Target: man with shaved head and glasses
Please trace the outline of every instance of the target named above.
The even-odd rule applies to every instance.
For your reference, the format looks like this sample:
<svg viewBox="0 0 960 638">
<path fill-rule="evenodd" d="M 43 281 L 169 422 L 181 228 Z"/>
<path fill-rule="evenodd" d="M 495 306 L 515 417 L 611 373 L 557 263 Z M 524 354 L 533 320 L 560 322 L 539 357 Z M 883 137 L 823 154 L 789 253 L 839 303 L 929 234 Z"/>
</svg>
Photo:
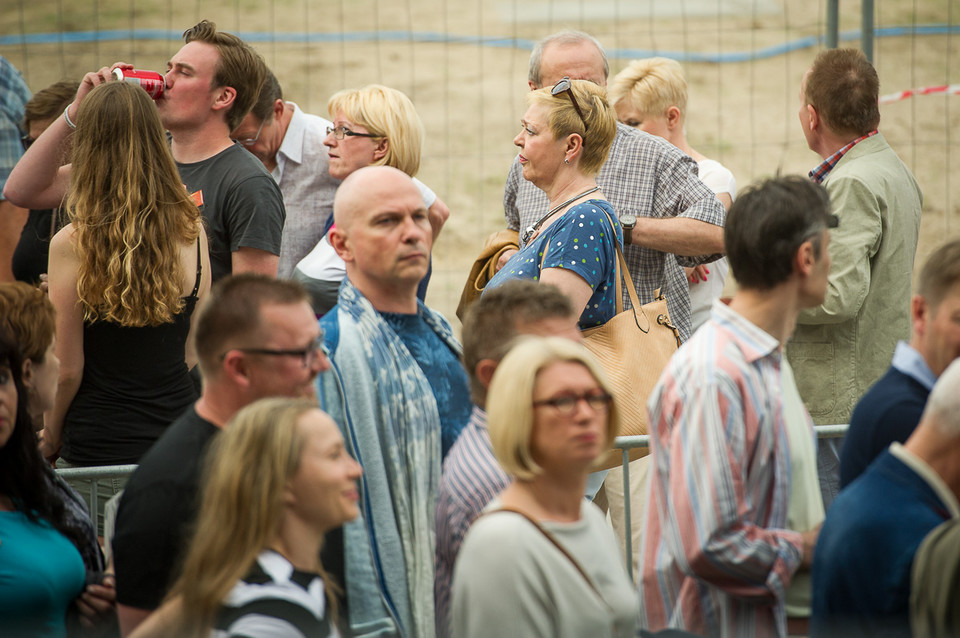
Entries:
<svg viewBox="0 0 960 638">
<path fill-rule="evenodd" d="M 616 136 L 605 164 L 597 176 L 597 183 L 619 217 L 624 231 L 624 252 L 642 304 L 652 301 L 656 290 L 660 288 L 666 297 L 671 318 L 684 341 L 690 336 L 691 312 L 688 287 L 682 265 L 694 266 L 716 260 L 723 252 L 724 209 L 711 190 L 698 179 L 695 161 L 674 147 L 648 134 L 618 123 Z M 577 31 L 563 31 L 539 40 L 531 54 L 528 81 L 531 90 L 555 86 L 564 78 L 588 80 L 602 87 L 606 87 L 609 67 L 603 48 L 591 35 Z M 504 209 L 508 228 L 523 232 L 537 221 L 549 207 L 545 193 L 522 177 L 522 165 L 515 159 L 508 176 L 504 194 Z M 506 251 L 498 264 L 503 265 L 516 251 Z M 625 308 L 631 303 L 624 290 Z M 560 83 L 556 90 L 563 93 L 565 85 Z M 590 144 L 587 130 L 585 144 Z"/>
<path fill-rule="evenodd" d="M 172 582 L 195 515 L 201 464 L 206 447 L 239 409 L 263 397 L 314 397 L 316 376 L 330 366 L 321 348 L 323 337 L 308 300 L 307 293 L 299 284 L 255 274 L 244 274 L 225 278 L 214 285 L 206 303 L 199 309 L 195 339 L 203 383 L 201 398 L 168 428 L 144 457 L 126 487 L 118 511 L 113 548 L 116 571 L 118 612 L 122 633 L 127 636 L 162 600 Z"/>
<path fill-rule="evenodd" d="M 800 176 L 771 179 L 747 190 L 730 208 L 724 236 L 728 259 L 740 287 L 729 305 L 715 300 L 710 318 L 672 358 L 650 397 L 651 475 L 641 552 L 640 625 L 654 631 L 672 627 L 698 635 L 742 638 L 788 636 L 787 616 L 809 617 L 811 594 L 809 571 L 824 512 L 817 480 L 813 423 L 802 403 L 783 350 L 794 329 L 799 311 L 823 303 L 830 269 L 830 229 L 837 226 L 825 189 Z"/>
</svg>

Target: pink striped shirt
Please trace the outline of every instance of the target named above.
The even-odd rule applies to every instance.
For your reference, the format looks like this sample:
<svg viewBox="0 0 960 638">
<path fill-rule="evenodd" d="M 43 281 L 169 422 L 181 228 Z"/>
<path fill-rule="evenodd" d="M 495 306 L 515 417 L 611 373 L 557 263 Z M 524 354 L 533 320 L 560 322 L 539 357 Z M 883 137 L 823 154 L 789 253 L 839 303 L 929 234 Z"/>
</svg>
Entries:
<svg viewBox="0 0 960 638">
<path fill-rule="evenodd" d="M 802 535 L 785 529 L 790 488 L 790 452 L 783 414 L 780 367 L 783 354 L 779 341 L 718 301 L 708 322 L 674 355 L 649 400 L 652 465 L 641 560 L 640 626 L 656 631 L 670 626 L 703 635 L 743 638 L 786 635 L 785 590 L 802 559 Z"/>
</svg>

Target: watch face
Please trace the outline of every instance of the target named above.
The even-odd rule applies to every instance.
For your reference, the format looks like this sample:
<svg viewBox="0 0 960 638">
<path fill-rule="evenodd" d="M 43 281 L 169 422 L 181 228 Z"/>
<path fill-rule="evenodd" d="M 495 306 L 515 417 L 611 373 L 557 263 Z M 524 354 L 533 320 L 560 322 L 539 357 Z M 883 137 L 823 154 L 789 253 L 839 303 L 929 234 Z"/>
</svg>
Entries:
<svg viewBox="0 0 960 638">
<path fill-rule="evenodd" d="M 631 228 L 635 227 L 637 219 L 635 215 L 625 215 L 619 218 L 622 227 L 627 228 Z"/>
</svg>

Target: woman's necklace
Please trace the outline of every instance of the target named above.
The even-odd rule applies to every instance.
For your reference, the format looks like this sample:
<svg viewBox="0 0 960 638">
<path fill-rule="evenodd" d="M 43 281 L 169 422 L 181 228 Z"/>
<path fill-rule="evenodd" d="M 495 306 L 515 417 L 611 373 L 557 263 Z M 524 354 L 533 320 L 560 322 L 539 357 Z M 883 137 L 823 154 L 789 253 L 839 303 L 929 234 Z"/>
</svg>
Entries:
<svg viewBox="0 0 960 638">
<path fill-rule="evenodd" d="M 558 211 L 564 208 L 575 201 L 600 189 L 598 185 L 577 195 L 555 207 L 537 221 L 534 225 L 527 228 L 523 235 L 522 240 L 525 245 L 541 227 L 545 221 Z"/>
</svg>

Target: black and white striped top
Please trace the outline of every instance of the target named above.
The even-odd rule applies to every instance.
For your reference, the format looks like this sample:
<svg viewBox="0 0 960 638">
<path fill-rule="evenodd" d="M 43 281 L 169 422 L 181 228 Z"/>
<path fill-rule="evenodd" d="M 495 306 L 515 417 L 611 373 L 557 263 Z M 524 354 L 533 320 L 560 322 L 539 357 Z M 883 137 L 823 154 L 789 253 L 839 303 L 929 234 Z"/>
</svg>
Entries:
<svg viewBox="0 0 960 638">
<path fill-rule="evenodd" d="M 291 638 L 338 637 L 338 631 L 326 616 L 326 605 L 323 582 L 318 574 L 296 570 L 286 558 L 271 550 L 264 550 L 246 576 L 234 586 L 217 616 L 211 638 Z"/>
</svg>

